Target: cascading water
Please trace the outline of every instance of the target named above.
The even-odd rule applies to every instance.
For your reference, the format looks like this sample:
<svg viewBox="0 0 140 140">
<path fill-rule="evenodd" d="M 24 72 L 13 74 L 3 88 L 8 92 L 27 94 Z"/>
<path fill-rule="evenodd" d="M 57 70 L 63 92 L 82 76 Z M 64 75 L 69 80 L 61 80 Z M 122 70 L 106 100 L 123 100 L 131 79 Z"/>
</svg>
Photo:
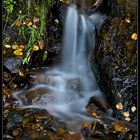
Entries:
<svg viewBox="0 0 140 140">
<path fill-rule="evenodd" d="M 62 70 L 72 72 L 76 71 L 75 70 L 76 64 L 76 60 L 77 44 L 77 34 L 78 18 L 78 13 L 76 9 L 76 6 L 74 5 L 70 6 L 72 7 L 68 7 L 67 17 L 66 19 L 64 33 L 63 46 L 64 50 L 63 48 L 62 61 Z"/>
<path fill-rule="evenodd" d="M 101 24 L 101 20 L 95 22 L 93 21 L 100 17 L 103 19 L 99 14 L 91 15 L 93 16 L 88 17 L 83 13 L 79 14 L 75 4 L 71 4 L 68 8 L 67 13 L 65 24 L 63 42 L 63 48 L 61 62 L 56 66 L 52 68 L 44 74 L 47 80 L 46 84 L 38 84 L 29 90 L 35 90 L 42 87 L 43 88 L 50 89 L 51 93 L 47 93 L 40 98 L 41 102 L 37 102 L 29 104 L 28 105 L 27 100 L 25 95 L 29 92 L 17 92 L 13 94 L 17 97 L 20 103 L 20 106 L 26 108 L 43 108 L 47 110 L 51 114 L 59 118 L 66 123 L 69 128 L 73 130 L 79 130 L 82 122 L 85 121 L 92 121 L 93 119 L 88 116 L 86 112 L 86 106 L 91 96 L 103 96 L 97 85 L 95 80 L 94 75 L 91 74 L 88 62 L 88 44 L 93 45 L 95 40 L 95 35 L 92 31 L 92 43 L 87 41 L 91 40 L 87 37 L 91 37 L 90 31 L 95 29 L 95 25 Z M 51 96 L 51 100 L 49 100 L 49 96 Z"/>
</svg>

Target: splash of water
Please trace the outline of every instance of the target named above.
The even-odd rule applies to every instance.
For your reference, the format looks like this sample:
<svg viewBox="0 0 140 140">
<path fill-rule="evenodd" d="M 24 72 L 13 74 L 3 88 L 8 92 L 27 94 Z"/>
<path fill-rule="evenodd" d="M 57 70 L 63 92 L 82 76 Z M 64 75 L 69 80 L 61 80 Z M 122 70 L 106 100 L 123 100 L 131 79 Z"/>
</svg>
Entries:
<svg viewBox="0 0 140 140">
<path fill-rule="evenodd" d="M 100 28 L 101 22 L 100 15 L 96 14 L 87 18 L 86 14 L 79 14 L 75 4 L 71 4 L 68 8 L 65 25 L 63 43 L 63 47 L 61 63 L 54 67 L 50 70 L 45 73 L 47 79 L 50 81 L 43 85 L 39 84 L 32 88 L 34 90 L 42 86 L 53 91 L 49 94 L 42 95 L 40 100 L 43 102 L 37 102 L 30 104 L 32 105 L 27 105 L 27 100 L 25 96 L 29 92 L 21 93 L 15 93 L 15 95 L 20 101 L 20 105 L 28 108 L 32 107 L 33 108 L 42 108 L 46 109 L 51 114 L 65 121 L 69 128 L 73 130 L 79 130 L 80 126 L 83 121 L 90 121 L 94 120 L 88 116 L 86 112 L 86 106 L 91 96 L 102 96 L 102 94 L 96 83 L 94 76 L 95 75 L 91 75 L 91 74 L 88 62 L 88 47 L 89 43 L 92 47 L 95 42 L 95 35 L 93 31 L 90 35 L 90 31 L 94 30 L 97 24 Z M 87 42 L 91 39 L 87 38 L 92 36 L 92 42 Z M 48 100 L 51 93 L 51 101 Z"/>
</svg>

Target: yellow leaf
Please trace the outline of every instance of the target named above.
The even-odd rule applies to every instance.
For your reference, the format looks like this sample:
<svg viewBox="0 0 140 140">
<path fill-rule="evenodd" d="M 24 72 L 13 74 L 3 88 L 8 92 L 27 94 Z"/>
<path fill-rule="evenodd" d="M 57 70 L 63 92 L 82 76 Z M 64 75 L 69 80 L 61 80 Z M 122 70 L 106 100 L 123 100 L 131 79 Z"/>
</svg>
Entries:
<svg viewBox="0 0 140 140">
<path fill-rule="evenodd" d="M 69 134 L 73 135 L 74 134 L 77 132 L 69 131 Z"/>
<path fill-rule="evenodd" d="M 62 2 L 68 4 L 70 3 L 70 0 L 59 0 Z"/>
<path fill-rule="evenodd" d="M 134 105 L 132 108 L 131 106 L 131 111 L 134 112 L 136 111 L 136 107 Z"/>
<path fill-rule="evenodd" d="M 12 45 L 12 49 L 16 50 L 17 49 L 20 47 L 17 45 Z"/>
<path fill-rule="evenodd" d="M 129 117 L 129 112 L 127 111 L 128 112 L 123 112 L 123 114 L 125 117 Z"/>
<path fill-rule="evenodd" d="M 5 45 L 5 48 L 11 48 L 11 46 L 9 45 Z"/>
<path fill-rule="evenodd" d="M 33 49 L 34 51 L 38 51 L 39 50 L 39 46 L 35 45 L 34 45 Z"/>
<path fill-rule="evenodd" d="M 34 17 L 33 21 L 35 22 L 39 22 L 39 18 Z"/>
<path fill-rule="evenodd" d="M 135 33 L 134 32 L 131 36 L 131 37 L 133 40 L 137 40 L 138 38 L 137 34 Z"/>
<path fill-rule="evenodd" d="M 19 71 L 19 75 L 23 77 L 24 75 L 23 71 Z"/>
<path fill-rule="evenodd" d="M 96 113 L 92 113 L 93 118 L 94 117 L 97 117 Z"/>
<path fill-rule="evenodd" d="M 122 110 L 123 108 L 123 107 L 122 103 L 118 103 L 117 105 L 116 103 L 116 107 L 118 110 Z"/>
<path fill-rule="evenodd" d="M 57 19 L 53 20 L 57 23 L 59 23 L 59 20 Z"/>
<path fill-rule="evenodd" d="M 130 23 L 130 19 L 128 17 L 127 19 L 126 17 L 125 22 Z"/>
<path fill-rule="evenodd" d="M 14 54 L 19 56 L 23 55 L 22 49 L 18 49 L 14 51 Z"/>
<path fill-rule="evenodd" d="M 126 117 L 125 119 L 126 121 L 130 121 L 131 120 L 130 117 Z"/>
</svg>

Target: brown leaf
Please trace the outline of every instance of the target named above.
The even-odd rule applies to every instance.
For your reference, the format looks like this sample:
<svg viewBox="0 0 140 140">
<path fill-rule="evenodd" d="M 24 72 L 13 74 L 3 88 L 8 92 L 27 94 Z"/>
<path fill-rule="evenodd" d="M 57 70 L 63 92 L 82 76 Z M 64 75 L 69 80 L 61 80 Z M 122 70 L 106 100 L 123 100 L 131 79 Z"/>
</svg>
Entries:
<svg viewBox="0 0 140 140">
<path fill-rule="evenodd" d="M 21 49 L 24 49 L 26 47 L 23 45 L 19 45 L 20 50 Z"/>
<path fill-rule="evenodd" d="M 39 41 L 38 45 L 40 49 L 43 49 L 45 46 L 45 44 L 43 40 Z"/>
</svg>

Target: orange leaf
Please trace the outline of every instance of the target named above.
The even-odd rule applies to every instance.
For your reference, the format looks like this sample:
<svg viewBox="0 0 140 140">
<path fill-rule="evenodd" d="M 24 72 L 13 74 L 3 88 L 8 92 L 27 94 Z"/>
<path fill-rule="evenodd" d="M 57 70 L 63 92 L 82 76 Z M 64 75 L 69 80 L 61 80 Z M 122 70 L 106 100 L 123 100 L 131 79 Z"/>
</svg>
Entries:
<svg viewBox="0 0 140 140">
<path fill-rule="evenodd" d="M 22 23 L 21 21 L 16 21 L 15 25 L 19 27 L 23 24 Z"/>
<path fill-rule="evenodd" d="M 124 132 L 126 130 L 126 126 L 123 124 L 119 122 L 117 122 L 113 124 L 113 130 L 116 132 Z"/>
<path fill-rule="evenodd" d="M 32 24 L 32 22 L 30 21 L 26 21 L 26 24 L 29 28 Z"/>
<path fill-rule="evenodd" d="M 84 127 L 82 128 L 90 128 L 91 126 L 89 123 L 85 122 L 84 122 L 82 126 Z"/>
<path fill-rule="evenodd" d="M 122 103 L 118 103 L 117 105 L 116 103 L 116 107 L 118 110 L 122 110 L 123 108 L 123 107 Z"/>
</svg>

